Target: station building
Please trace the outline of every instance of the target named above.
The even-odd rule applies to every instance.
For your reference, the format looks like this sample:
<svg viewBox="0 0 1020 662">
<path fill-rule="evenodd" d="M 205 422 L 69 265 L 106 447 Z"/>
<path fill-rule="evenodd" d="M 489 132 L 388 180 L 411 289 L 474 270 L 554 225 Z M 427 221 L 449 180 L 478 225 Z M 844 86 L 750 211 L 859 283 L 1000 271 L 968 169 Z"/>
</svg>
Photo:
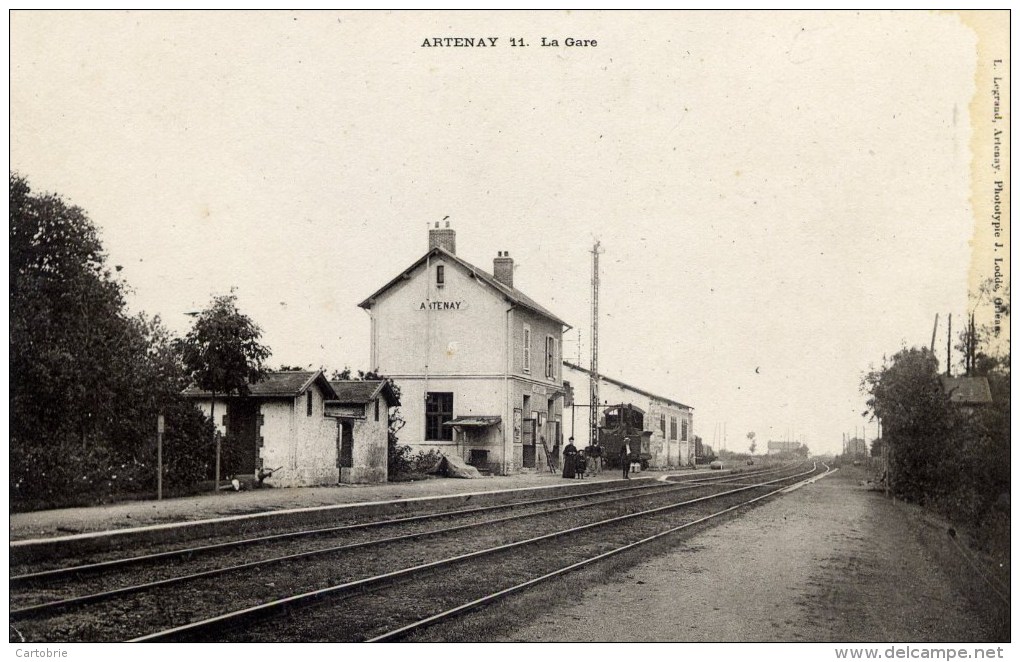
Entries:
<svg viewBox="0 0 1020 662">
<path fill-rule="evenodd" d="M 660 468 L 694 466 L 695 456 L 693 407 L 604 375 L 599 375 L 599 428 L 607 427 L 607 412 L 611 416 L 616 408 L 623 406 L 643 417 L 643 440 L 648 442 L 647 453 L 650 457 L 649 467 Z M 573 436 L 575 445 L 580 448 L 590 445 L 590 370 L 564 360 L 563 367 L 564 379 L 568 393 L 565 428 L 567 438 Z"/>
<path fill-rule="evenodd" d="M 491 274 L 456 255 L 456 230 L 437 225 L 429 230 L 427 252 L 359 304 L 371 317 L 371 364 L 376 371 L 393 379 L 401 391 L 401 413 L 406 423 L 399 433 L 400 443 L 410 445 L 414 451 L 433 449 L 458 456 L 481 471 L 504 475 L 546 466 L 546 456 L 562 439 L 563 414 L 562 337 L 570 325 L 513 286 L 514 260 L 506 250 L 496 253 Z"/>
</svg>

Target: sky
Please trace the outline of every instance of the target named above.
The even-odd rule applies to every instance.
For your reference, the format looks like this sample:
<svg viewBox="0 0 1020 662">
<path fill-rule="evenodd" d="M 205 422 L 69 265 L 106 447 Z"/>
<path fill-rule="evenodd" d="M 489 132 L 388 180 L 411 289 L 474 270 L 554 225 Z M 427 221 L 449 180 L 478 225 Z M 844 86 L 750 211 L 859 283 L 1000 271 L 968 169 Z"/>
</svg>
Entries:
<svg viewBox="0 0 1020 662">
<path fill-rule="evenodd" d="M 11 13 L 11 165 L 38 192 L 56 192 L 85 210 L 99 227 L 111 263 L 130 287 L 129 307 L 156 316 L 179 335 L 213 296 L 235 290 L 241 308 L 261 325 L 275 365 L 369 369 L 369 317 L 358 304 L 426 251 L 428 225 L 447 217 L 457 232 L 457 255 L 488 271 L 500 249 L 515 257 L 515 285 L 572 325 L 564 340 L 564 357 L 589 365 L 591 246 L 601 240 L 600 372 L 695 407 L 695 433 L 717 448 L 745 450 L 750 430 L 762 441 L 796 438 L 818 452 L 839 452 L 842 438 L 865 425 L 861 375 L 903 346 L 928 345 L 935 314 L 964 314 L 971 257 L 970 147 L 977 37 L 956 15 L 924 12 L 631 13 L 67 12 Z M 432 37 L 499 37 L 496 48 L 422 47 Z M 565 47 L 565 38 L 596 39 L 595 47 Z"/>
</svg>

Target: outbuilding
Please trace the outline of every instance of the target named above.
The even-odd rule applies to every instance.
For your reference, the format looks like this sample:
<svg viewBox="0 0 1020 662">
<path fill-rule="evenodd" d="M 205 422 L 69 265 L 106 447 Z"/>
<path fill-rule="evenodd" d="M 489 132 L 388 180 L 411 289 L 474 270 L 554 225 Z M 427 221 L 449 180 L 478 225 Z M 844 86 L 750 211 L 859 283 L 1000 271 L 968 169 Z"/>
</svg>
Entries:
<svg viewBox="0 0 1020 662">
<path fill-rule="evenodd" d="M 392 390 L 378 382 L 364 382 L 362 386 L 347 388 L 340 382 L 343 394 L 338 393 L 321 371 L 270 371 L 264 380 L 250 385 L 246 396 L 224 396 L 216 394 L 214 408 L 212 393 L 193 386 L 183 392 L 208 416 L 215 414 L 214 424 L 223 436 L 221 478 L 250 478 L 280 487 L 334 484 L 341 482 L 386 482 L 386 433 L 389 407 L 398 404 Z M 375 410 L 377 406 L 384 409 L 375 421 Z"/>
<path fill-rule="evenodd" d="M 335 418 L 337 425 L 339 483 L 370 483 L 387 482 L 387 451 L 390 409 L 401 404 L 388 380 L 366 380 L 361 381 L 330 381 L 336 397 L 326 402 L 325 416 Z"/>
</svg>

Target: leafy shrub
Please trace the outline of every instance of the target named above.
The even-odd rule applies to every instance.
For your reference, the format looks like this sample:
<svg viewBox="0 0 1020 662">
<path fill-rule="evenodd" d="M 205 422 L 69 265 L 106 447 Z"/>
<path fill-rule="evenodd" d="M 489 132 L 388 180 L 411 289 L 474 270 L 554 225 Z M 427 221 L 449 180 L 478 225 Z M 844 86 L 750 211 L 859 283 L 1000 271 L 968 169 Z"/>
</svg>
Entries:
<svg viewBox="0 0 1020 662">
<path fill-rule="evenodd" d="M 443 458 L 442 453 L 433 449 L 425 451 L 420 451 L 412 458 L 412 472 L 420 474 L 424 474 L 429 472 L 436 467 Z"/>
<path fill-rule="evenodd" d="M 411 473 L 413 464 L 412 459 L 412 447 L 396 443 L 395 435 L 391 435 L 391 442 L 388 446 L 388 472 L 391 479 Z"/>
</svg>

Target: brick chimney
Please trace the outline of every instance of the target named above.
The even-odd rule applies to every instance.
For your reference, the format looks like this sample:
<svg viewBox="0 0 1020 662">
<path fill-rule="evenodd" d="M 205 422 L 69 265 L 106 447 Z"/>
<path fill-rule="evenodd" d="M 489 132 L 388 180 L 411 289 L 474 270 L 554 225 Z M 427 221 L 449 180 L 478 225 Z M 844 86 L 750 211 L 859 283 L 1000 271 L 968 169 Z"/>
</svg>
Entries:
<svg viewBox="0 0 1020 662">
<path fill-rule="evenodd" d="M 444 249 L 450 253 L 455 254 L 456 239 L 455 230 L 451 229 L 449 221 L 446 221 L 445 227 L 441 229 L 439 221 L 435 223 L 435 227 L 429 229 L 429 249 L 430 251 L 438 246 Z"/>
<path fill-rule="evenodd" d="M 499 251 L 493 262 L 493 275 L 496 280 L 513 289 L 513 275 L 514 261 L 509 255 L 509 251 Z"/>
</svg>

